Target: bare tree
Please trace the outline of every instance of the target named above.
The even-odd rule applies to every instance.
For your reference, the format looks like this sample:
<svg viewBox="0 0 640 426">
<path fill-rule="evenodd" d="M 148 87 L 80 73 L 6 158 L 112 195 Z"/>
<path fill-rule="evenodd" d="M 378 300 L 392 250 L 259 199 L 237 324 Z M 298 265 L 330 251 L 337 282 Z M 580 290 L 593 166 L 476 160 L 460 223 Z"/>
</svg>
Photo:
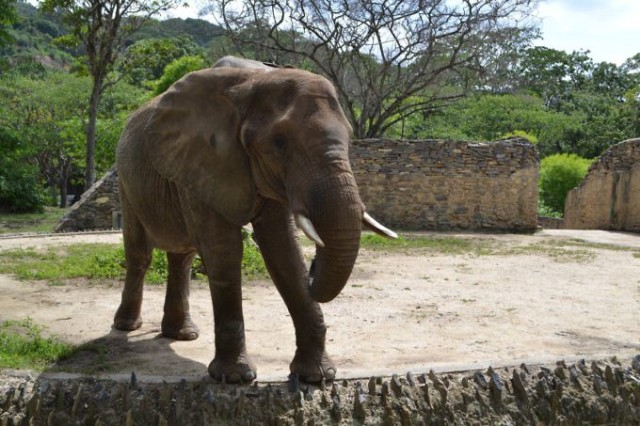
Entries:
<svg viewBox="0 0 640 426">
<path fill-rule="evenodd" d="M 503 46 L 508 46 L 509 38 L 532 26 L 529 20 L 535 0 L 285 0 L 210 0 L 208 12 L 227 30 L 227 34 L 242 51 L 262 54 L 260 59 L 281 62 L 282 58 L 297 58 L 295 65 L 312 66 L 314 70 L 330 78 L 335 84 L 354 127 L 356 138 L 377 137 L 409 115 L 419 113 L 427 115 L 436 109 L 464 95 L 471 86 L 476 84 L 486 65 L 490 63 L 487 57 Z"/>
<path fill-rule="evenodd" d="M 41 4 L 42 9 L 48 11 L 56 10 L 62 12 L 66 21 L 72 28 L 73 32 L 63 40 L 68 44 L 77 45 L 84 49 L 86 56 L 86 64 L 93 81 L 92 90 L 89 98 L 88 119 L 86 130 L 86 153 L 85 190 L 95 183 L 95 161 L 96 127 L 98 108 L 102 93 L 115 82 L 109 75 L 118 59 L 125 49 L 127 39 L 154 15 L 178 5 L 181 0 L 44 0 Z"/>
</svg>

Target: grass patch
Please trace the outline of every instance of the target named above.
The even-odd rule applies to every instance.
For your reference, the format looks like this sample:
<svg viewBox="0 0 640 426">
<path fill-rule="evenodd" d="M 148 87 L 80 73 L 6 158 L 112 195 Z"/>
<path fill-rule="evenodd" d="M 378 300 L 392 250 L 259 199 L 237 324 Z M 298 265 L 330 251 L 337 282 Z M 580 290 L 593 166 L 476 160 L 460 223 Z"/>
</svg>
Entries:
<svg viewBox="0 0 640 426">
<path fill-rule="evenodd" d="M 375 234 L 364 234 L 361 238 L 361 246 L 366 249 L 379 251 L 400 252 L 417 255 L 432 254 L 455 255 L 467 254 L 477 256 L 536 255 L 546 256 L 557 262 L 573 261 L 578 262 L 587 262 L 593 260 L 597 254 L 594 250 L 628 251 L 635 257 L 640 257 L 640 250 L 634 248 L 602 243 L 592 243 L 577 239 L 561 240 L 544 240 L 521 246 L 505 246 L 493 240 L 477 238 L 465 238 L 442 235 L 421 235 L 401 236 L 397 239 L 393 240 L 382 237 Z"/>
<path fill-rule="evenodd" d="M 62 359 L 71 355 L 74 349 L 73 345 L 68 344 L 53 337 L 42 337 L 43 328 L 28 318 L 20 321 L 9 320 L 0 322 L 0 368 L 24 368 L 41 370 L 59 359 Z"/>
<path fill-rule="evenodd" d="M 64 280 L 82 278 L 94 280 L 123 280 L 126 272 L 124 250 L 121 244 L 75 244 L 62 247 L 51 247 L 45 250 L 36 250 L 31 248 L 4 251 L 0 252 L 0 273 L 13 274 L 20 280 L 46 280 L 52 285 L 62 285 Z M 267 277 L 267 271 L 257 246 L 246 241 L 242 266 L 243 275 L 247 280 Z M 165 284 L 168 274 L 168 265 L 165 252 L 154 250 L 151 264 L 145 277 L 145 282 L 149 284 Z M 194 264 L 194 270 L 203 272 L 201 261 L 197 258 Z"/>
<path fill-rule="evenodd" d="M 46 280 L 54 283 L 61 280 L 78 278 L 97 279 L 123 279 L 125 270 L 124 265 L 124 251 L 120 245 L 110 244 L 77 244 L 63 247 L 50 247 L 44 251 L 36 250 L 32 248 L 11 250 L 0 252 L 0 273 L 11 273 L 21 280 Z"/>
<path fill-rule="evenodd" d="M 53 207 L 45 207 L 44 213 L 20 214 L 0 214 L 0 234 L 27 233 L 32 233 L 51 232 L 54 227 L 64 215 L 67 210 Z"/>
<path fill-rule="evenodd" d="M 400 236 L 396 239 L 390 239 L 374 234 L 363 234 L 361 238 L 361 247 L 372 250 L 387 251 L 404 251 L 414 249 L 420 249 L 420 253 L 428 252 L 446 254 L 463 254 L 470 253 L 480 255 L 487 254 L 491 254 L 493 250 L 493 245 L 491 241 L 484 241 L 479 239 L 463 238 L 447 236 Z"/>
</svg>

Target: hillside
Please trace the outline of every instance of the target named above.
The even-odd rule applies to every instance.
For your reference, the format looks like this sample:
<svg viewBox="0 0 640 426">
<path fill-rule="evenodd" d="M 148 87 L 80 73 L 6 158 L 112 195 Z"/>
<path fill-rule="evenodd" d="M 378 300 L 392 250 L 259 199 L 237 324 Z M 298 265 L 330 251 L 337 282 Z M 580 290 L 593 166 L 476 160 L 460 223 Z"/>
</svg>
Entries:
<svg viewBox="0 0 640 426">
<path fill-rule="evenodd" d="M 30 62 L 34 60 L 48 67 L 59 68 L 68 68 L 80 53 L 76 50 L 61 47 L 54 42 L 54 38 L 67 34 L 70 30 L 63 22 L 60 16 L 56 14 L 45 14 L 29 3 L 20 2 L 16 5 L 20 20 L 10 31 L 16 42 L 11 43 L 4 47 L 0 47 L 0 62 L 15 64 Z M 173 18 L 165 20 L 152 20 L 132 37 L 131 43 L 140 40 L 154 38 L 171 38 L 181 36 L 187 36 L 193 39 L 199 46 L 206 48 L 222 32 L 220 28 L 206 21 L 198 19 L 190 19 Z"/>
</svg>

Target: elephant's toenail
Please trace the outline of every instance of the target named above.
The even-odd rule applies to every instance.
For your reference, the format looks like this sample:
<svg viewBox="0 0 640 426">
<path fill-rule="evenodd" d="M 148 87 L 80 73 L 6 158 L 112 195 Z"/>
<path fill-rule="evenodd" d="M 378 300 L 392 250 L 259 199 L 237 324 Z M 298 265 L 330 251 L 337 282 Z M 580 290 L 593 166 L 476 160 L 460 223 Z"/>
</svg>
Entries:
<svg viewBox="0 0 640 426">
<path fill-rule="evenodd" d="M 244 373 L 244 381 L 246 382 L 250 382 L 254 380 L 255 380 L 256 377 L 255 373 L 251 371 L 248 371 Z"/>
</svg>

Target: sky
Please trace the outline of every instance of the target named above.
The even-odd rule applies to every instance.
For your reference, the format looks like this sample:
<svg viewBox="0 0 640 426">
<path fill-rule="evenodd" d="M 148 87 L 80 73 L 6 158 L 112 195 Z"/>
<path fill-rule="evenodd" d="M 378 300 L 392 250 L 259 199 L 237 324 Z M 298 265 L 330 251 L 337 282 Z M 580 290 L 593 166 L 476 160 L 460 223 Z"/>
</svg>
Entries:
<svg viewBox="0 0 640 426">
<path fill-rule="evenodd" d="M 627 59 L 640 52 L 640 0 L 545 0 L 539 5 L 536 14 L 541 20 L 541 26 L 543 39 L 534 44 L 569 52 L 577 50 L 589 50 L 591 58 L 596 62 L 606 61 L 620 65 Z"/>
<path fill-rule="evenodd" d="M 542 38 L 534 44 L 568 52 L 580 50 L 589 50 L 591 58 L 596 62 L 610 62 L 620 65 L 627 59 L 640 52 L 640 0 L 542 0 L 537 8 L 536 15 L 540 20 L 542 33 Z M 189 0 L 193 7 L 175 9 L 168 15 L 174 17 L 197 17 L 198 4 L 202 5 L 205 1 L 201 0 Z"/>
</svg>

